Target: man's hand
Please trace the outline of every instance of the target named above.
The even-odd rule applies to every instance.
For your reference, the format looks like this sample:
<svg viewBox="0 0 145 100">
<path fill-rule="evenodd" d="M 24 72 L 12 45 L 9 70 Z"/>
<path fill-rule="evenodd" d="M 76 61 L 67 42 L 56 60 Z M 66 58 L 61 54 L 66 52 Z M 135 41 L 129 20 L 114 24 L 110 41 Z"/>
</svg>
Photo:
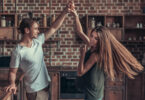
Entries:
<svg viewBox="0 0 145 100">
<path fill-rule="evenodd" d="M 75 5 L 73 1 L 70 1 L 68 5 L 69 10 L 70 14 L 71 12 L 76 18 L 78 15 L 75 9 Z"/>
<path fill-rule="evenodd" d="M 69 1 L 69 2 L 66 6 L 64 10 L 66 13 L 72 12 L 71 11 L 73 8 L 73 4 L 72 6 L 73 2 L 71 1 Z"/>
<path fill-rule="evenodd" d="M 17 88 L 15 84 L 12 84 L 10 85 L 6 87 L 5 86 L 5 91 L 8 92 L 14 92 L 12 93 L 16 94 Z"/>
</svg>

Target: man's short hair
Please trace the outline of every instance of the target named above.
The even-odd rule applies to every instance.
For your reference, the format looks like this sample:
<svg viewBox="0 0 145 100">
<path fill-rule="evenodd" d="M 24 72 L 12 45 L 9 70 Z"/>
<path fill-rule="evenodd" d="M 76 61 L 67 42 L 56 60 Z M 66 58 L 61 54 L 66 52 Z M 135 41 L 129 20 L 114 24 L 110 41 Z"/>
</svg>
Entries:
<svg viewBox="0 0 145 100">
<path fill-rule="evenodd" d="M 23 35 L 25 33 L 24 29 L 27 28 L 29 28 L 29 30 L 34 23 L 34 22 L 38 22 L 34 19 L 29 18 L 25 18 L 21 21 L 19 29 Z"/>
</svg>

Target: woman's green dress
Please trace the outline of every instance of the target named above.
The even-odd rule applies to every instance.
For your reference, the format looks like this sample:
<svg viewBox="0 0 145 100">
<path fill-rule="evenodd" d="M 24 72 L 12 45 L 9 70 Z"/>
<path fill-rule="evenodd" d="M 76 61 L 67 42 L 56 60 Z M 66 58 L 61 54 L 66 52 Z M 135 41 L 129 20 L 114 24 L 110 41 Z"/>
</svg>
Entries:
<svg viewBox="0 0 145 100">
<path fill-rule="evenodd" d="M 104 79 L 105 81 L 104 77 L 104 73 L 103 68 L 100 68 L 97 64 L 96 62 L 89 71 L 82 76 L 83 81 L 84 85 L 83 83 L 84 87 L 83 85 L 85 96 L 85 100 L 101 100 L 103 98 L 104 94 Z M 86 54 L 85 56 L 84 63 L 87 62 L 87 61 L 89 58 L 91 54 L 90 49 Z"/>
</svg>

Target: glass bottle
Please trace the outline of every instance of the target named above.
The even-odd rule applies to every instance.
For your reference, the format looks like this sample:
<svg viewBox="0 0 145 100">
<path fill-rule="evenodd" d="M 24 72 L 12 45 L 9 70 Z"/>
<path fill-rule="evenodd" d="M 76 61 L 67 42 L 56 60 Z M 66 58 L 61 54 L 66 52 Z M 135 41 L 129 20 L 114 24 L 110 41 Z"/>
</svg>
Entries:
<svg viewBox="0 0 145 100">
<path fill-rule="evenodd" d="M 91 21 L 91 28 L 95 28 L 95 18 L 93 17 Z"/>
<path fill-rule="evenodd" d="M 44 13 L 43 18 L 43 27 L 45 27 L 46 29 L 47 25 L 47 17 Z"/>
<path fill-rule="evenodd" d="M 19 26 L 23 18 L 22 14 L 20 14 L 18 20 L 18 26 Z"/>
<path fill-rule="evenodd" d="M 136 25 L 136 28 L 140 28 L 140 24 L 138 22 Z"/>
<path fill-rule="evenodd" d="M 2 16 L 1 21 L 1 27 L 6 27 L 6 17 L 4 16 Z"/>
</svg>

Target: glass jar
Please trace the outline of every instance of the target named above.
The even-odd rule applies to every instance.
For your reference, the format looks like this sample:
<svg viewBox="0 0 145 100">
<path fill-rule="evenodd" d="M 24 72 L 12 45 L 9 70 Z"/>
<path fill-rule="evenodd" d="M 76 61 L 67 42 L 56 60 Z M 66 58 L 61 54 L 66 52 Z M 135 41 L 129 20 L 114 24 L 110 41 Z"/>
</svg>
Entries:
<svg viewBox="0 0 145 100">
<path fill-rule="evenodd" d="M 19 26 L 23 18 L 23 15 L 21 13 L 18 17 L 18 26 Z"/>
<path fill-rule="evenodd" d="M 13 26 L 10 24 L 12 24 L 11 20 L 8 20 L 7 22 L 7 26 L 9 27 Z"/>
<path fill-rule="evenodd" d="M 93 17 L 91 21 L 91 27 L 92 29 L 95 28 L 95 18 Z"/>
<path fill-rule="evenodd" d="M 47 27 L 47 17 L 44 13 L 43 18 L 43 27 Z"/>
<path fill-rule="evenodd" d="M 7 17 L 3 16 L 1 18 L 1 27 L 6 27 L 6 18 Z"/>
</svg>

